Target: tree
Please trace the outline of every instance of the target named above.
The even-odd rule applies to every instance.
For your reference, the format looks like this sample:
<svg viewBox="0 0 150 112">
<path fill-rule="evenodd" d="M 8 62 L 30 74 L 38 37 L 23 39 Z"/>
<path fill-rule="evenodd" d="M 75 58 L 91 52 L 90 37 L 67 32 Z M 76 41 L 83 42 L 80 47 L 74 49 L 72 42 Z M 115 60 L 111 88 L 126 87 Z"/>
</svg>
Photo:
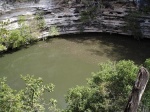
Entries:
<svg viewBox="0 0 150 112">
<path fill-rule="evenodd" d="M 141 105 L 141 110 L 148 110 L 149 112 L 150 106 L 150 81 L 149 81 L 145 90 L 145 92 L 143 96 L 142 101 L 140 107 Z M 144 65 L 149 71 L 150 73 L 150 58 L 148 60 L 147 58 L 145 62 Z"/>
<path fill-rule="evenodd" d="M 55 109 L 53 110 L 58 111 L 58 109 L 56 109 L 56 100 L 52 99 L 48 102 L 46 103 L 43 96 L 45 92 L 52 92 L 54 88 L 54 85 L 50 83 L 51 84 L 44 85 L 46 84 L 43 84 L 42 78 L 34 78 L 34 76 L 27 75 L 25 76 L 21 76 L 21 77 L 25 82 L 26 87 L 23 89 L 19 91 L 14 90 L 11 88 L 6 84 L 6 78 L 0 78 L 0 112 L 25 112 L 23 111 L 32 112 L 44 112 L 45 108 L 44 106 L 53 104 L 50 109 Z"/>
<path fill-rule="evenodd" d="M 7 49 L 8 46 L 7 45 L 7 39 L 9 36 L 9 32 L 5 27 L 9 22 L 9 20 L 5 21 L 1 21 L 0 24 L 0 51 L 8 50 Z"/>
<path fill-rule="evenodd" d="M 29 25 L 25 23 L 26 17 L 24 16 L 19 16 L 18 19 L 19 28 L 17 29 L 11 30 L 7 30 L 6 27 L 9 23 L 9 20 L 1 22 L 0 23 L 0 52 L 3 51 L 10 49 L 18 48 L 24 45 L 25 45 L 29 44 L 37 39 L 38 38 L 33 38 L 36 36 L 33 36 L 33 35 L 30 29 L 31 29 L 32 26 Z M 41 27 L 44 27 L 44 23 L 43 21 L 40 23 Z"/>
<path fill-rule="evenodd" d="M 39 13 L 35 15 L 35 17 L 36 25 L 37 25 L 39 30 L 44 30 L 44 29 L 46 26 L 45 20 L 43 16 L 43 13 Z"/>
<path fill-rule="evenodd" d="M 124 112 L 137 112 L 137 110 L 141 101 L 142 96 L 144 92 L 149 79 L 149 73 L 147 69 L 142 66 L 139 70 L 139 72 L 138 72 L 136 80 L 133 86 L 132 91 L 130 95 L 125 109 Z"/>
<path fill-rule="evenodd" d="M 14 94 L 15 92 L 15 90 L 11 89 L 6 83 L 6 78 L 0 78 L 0 111 L 3 112 L 15 111 L 18 112 L 21 110 L 21 104 L 19 104 L 19 102 L 20 96 L 18 94 Z"/>
<path fill-rule="evenodd" d="M 127 61 L 123 60 L 122 61 L 116 62 L 111 62 L 103 63 L 99 65 L 99 70 L 97 73 L 93 73 L 92 76 L 92 78 L 88 79 L 88 86 L 82 87 L 84 86 L 78 86 L 69 90 L 67 95 L 66 97 L 66 101 L 68 105 L 67 109 L 65 110 L 68 112 L 76 112 L 74 111 L 83 112 L 119 112 L 124 110 L 127 100 L 132 88 L 132 86 L 136 78 L 136 75 L 138 71 L 138 66 L 133 63 L 135 62 L 131 61 Z M 150 90 L 148 89 L 145 94 L 146 95 L 144 99 L 146 98 L 148 101 L 150 93 Z M 148 105 L 149 103 L 150 102 L 145 102 L 144 105 Z"/>
<path fill-rule="evenodd" d="M 142 33 L 139 20 L 140 15 L 141 15 L 139 11 L 130 11 L 125 18 L 126 26 L 125 27 L 125 31 L 131 33 L 134 37 L 134 38 L 138 39 L 142 38 L 143 34 L 142 36 Z"/>
</svg>

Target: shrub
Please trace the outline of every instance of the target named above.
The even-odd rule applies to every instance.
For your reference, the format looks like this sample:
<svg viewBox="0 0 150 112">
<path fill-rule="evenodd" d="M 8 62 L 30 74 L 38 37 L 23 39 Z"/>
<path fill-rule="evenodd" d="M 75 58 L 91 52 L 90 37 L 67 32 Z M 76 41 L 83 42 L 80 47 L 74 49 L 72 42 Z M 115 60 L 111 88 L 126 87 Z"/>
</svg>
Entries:
<svg viewBox="0 0 150 112">
<path fill-rule="evenodd" d="M 7 50 L 6 46 L 0 44 L 0 52 L 3 51 Z"/>
<path fill-rule="evenodd" d="M 45 28 L 46 24 L 43 16 L 41 15 L 43 14 L 36 14 L 35 19 L 37 23 L 37 25 L 39 30 L 43 30 Z"/>
<path fill-rule="evenodd" d="M 88 79 L 88 86 L 86 87 L 78 86 L 69 90 L 67 95 L 66 97 L 66 101 L 68 104 L 66 111 L 71 112 L 76 112 L 74 111 L 83 112 L 100 112 L 98 111 L 105 112 L 116 112 L 123 111 L 127 102 L 128 97 L 131 91 L 136 75 L 138 71 L 138 66 L 134 64 L 135 63 L 131 61 L 127 61 L 123 60 L 124 61 L 115 62 L 111 62 L 103 63 L 99 65 L 99 70 L 97 73 L 93 73 L 92 76 L 92 78 Z"/>
<path fill-rule="evenodd" d="M 0 111 L 3 112 L 38 112 L 36 111 L 44 112 L 45 110 L 45 105 L 51 106 L 51 109 L 53 106 L 53 109 L 57 110 L 55 105 L 54 103 L 56 103 L 56 100 L 52 99 L 50 100 L 51 102 L 46 103 L 44 100 L 44 96 L 43 98 L 44 93 L 48 92 L 48 93 L 53 91 L 54 87 L 54 85 L 50 83 L 51 84 L 43 84 L 43 82 L 41 78 L 36 78 L 33 76 L 28 75 L 24 76 L 21 76 L 21 77 L 25 82 L 26 87 L 23 89 L 19 91 L 17 91 L 9 87 L 6 83 L 6 78 L 0 78 Z M 54 105 L 52 105 L 53 102 Z"/>
<path fill-rule="evenodd" d="M 50 36 L 55 36 L 59 35 L 59 32 L 57 27 L 56 26 L 52 26 L 49 28 L 49 32 Z"/>
</svg>

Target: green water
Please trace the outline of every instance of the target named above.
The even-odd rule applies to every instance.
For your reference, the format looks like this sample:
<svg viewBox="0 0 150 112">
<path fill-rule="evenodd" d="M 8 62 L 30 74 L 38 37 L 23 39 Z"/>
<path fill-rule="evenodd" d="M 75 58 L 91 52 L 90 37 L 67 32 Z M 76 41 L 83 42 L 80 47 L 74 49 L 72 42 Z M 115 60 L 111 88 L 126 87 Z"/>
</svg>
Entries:
<svg viewBox="0 0 150 112">
<path fill-rule="evenodd" d="M 135 40 L 128 37 L 119 36 L 115 35 L 103 35 L 97 34 L 95 35 L 92 34 L 88 35 L 78 35 L 55 38 L 50 39 L 46 42 L 39 42 L 33 45 L 15 52 L 10 53 L 1 55 L 0 60 L 0 77 L 7 76 L 8 83 L 11 87 L 19 90 L 25 85 L 20 78 L 20 74 L 24 75 L 28 74 L 33 75 L 36 77 L 42 77 L 45 84 L 50 82 L 56 85 L 54 91 L 50 96 L 58 100 L 58 105 L 61 109 L 65 106 L 64 93 L 65 95 L 68 89 L 77 85 L 86 85 L 86 78 L 90 77 L 92 71 L 98 71 L 98 63 L 103 62 L 110 60 L 114 61 L 124 59 L 130 59 L 134 61 L 138 64 L 143 63 L 145 59 L 150 57 L 150 40 L 143 40 L 140 42 Z"/>
</svg>

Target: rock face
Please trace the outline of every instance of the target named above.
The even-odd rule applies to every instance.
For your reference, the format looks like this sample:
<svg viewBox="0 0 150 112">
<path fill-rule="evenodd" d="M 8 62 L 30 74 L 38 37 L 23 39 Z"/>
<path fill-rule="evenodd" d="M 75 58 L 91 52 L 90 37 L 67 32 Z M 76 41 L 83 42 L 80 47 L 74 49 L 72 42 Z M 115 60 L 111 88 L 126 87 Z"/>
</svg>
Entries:
<svg viewBox="0 0 150 112">
<path fill-rule="evenodd" d="M 6 3 L 6 0 L 1 0 L 0 3 L 0 21 L 10 19 L 10 24 L 6 27 L 9 29 L 15 29 L 19 27 L 17 22 L 20 15 L 26 15 L 28 16 L 27 21 L 29 21 L 34 18 L 33 17 L 29 15 L 34 15 L 38 12 L 42 12 L 46 23 L 46 29 L 41 32 L 41 35 L 39 35 L 39 38 L 45 37 L 49 35 L 49 28 L 52 26 L 56 26 L 59 33 L 60 34 L 80 33 L 81 32 L 104 32 L 120 34 L 128 35 L 132 35 L 131 31 L 125 32 L 122 28 L 127 24 L 124 20 L 125 15 L 129 12 L 129 7 L 125 5 L 127 4 L 121 5 L 117 3 L 113 5 L 113 9 L 109 7 L 109 6 L 103 9 L 99 14 L 96 19 L 92 20 L 89 24 L 83 24 L 80 17 L 79 10 L 82 10 L 83 5 L 76 4 L 72 3 L 66 4 L 60 3 L 63 1 L 51 0 L 34 0 L 34 2 L 28 2 L 22 3 L 20 2 L 16 3 L 10 2 Z M 140 23 L 141 31 L 143 35 L 143 38 L 150 38 L 150 16 L 146 16 L 148 17 L 141 17 L 140 19 Z"/>
</svg>

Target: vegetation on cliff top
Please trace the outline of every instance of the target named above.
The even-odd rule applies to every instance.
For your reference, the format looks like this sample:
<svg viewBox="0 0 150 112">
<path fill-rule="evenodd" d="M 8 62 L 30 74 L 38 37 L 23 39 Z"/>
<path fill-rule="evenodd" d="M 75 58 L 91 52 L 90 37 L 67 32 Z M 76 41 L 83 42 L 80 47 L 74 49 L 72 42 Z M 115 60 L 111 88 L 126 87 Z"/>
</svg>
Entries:
<svg viewBox="0 0 150 112">
<path fill-rule="evenodd" d="M 6 26 L 10 23 L 8 19 L 8 21 L 2 21 L 0 24 L 0 51 L 4 51 L 8 49 L 15 49 L 25 45 L 27 45 L 31 43 L 36 40 L 37 40 L 37 38 L 40 34 L 40 33 L 45 27 L 45 21 L 42 15 L 40 14 L 36 14 L 33 20 L 32 20 L 28 22 L 26 22 L 27 16 L 19 16 L 18 19 L 18 24 L 19 28 L 17 29 L 12 30 L 8 30 Z"/>
</svg>

